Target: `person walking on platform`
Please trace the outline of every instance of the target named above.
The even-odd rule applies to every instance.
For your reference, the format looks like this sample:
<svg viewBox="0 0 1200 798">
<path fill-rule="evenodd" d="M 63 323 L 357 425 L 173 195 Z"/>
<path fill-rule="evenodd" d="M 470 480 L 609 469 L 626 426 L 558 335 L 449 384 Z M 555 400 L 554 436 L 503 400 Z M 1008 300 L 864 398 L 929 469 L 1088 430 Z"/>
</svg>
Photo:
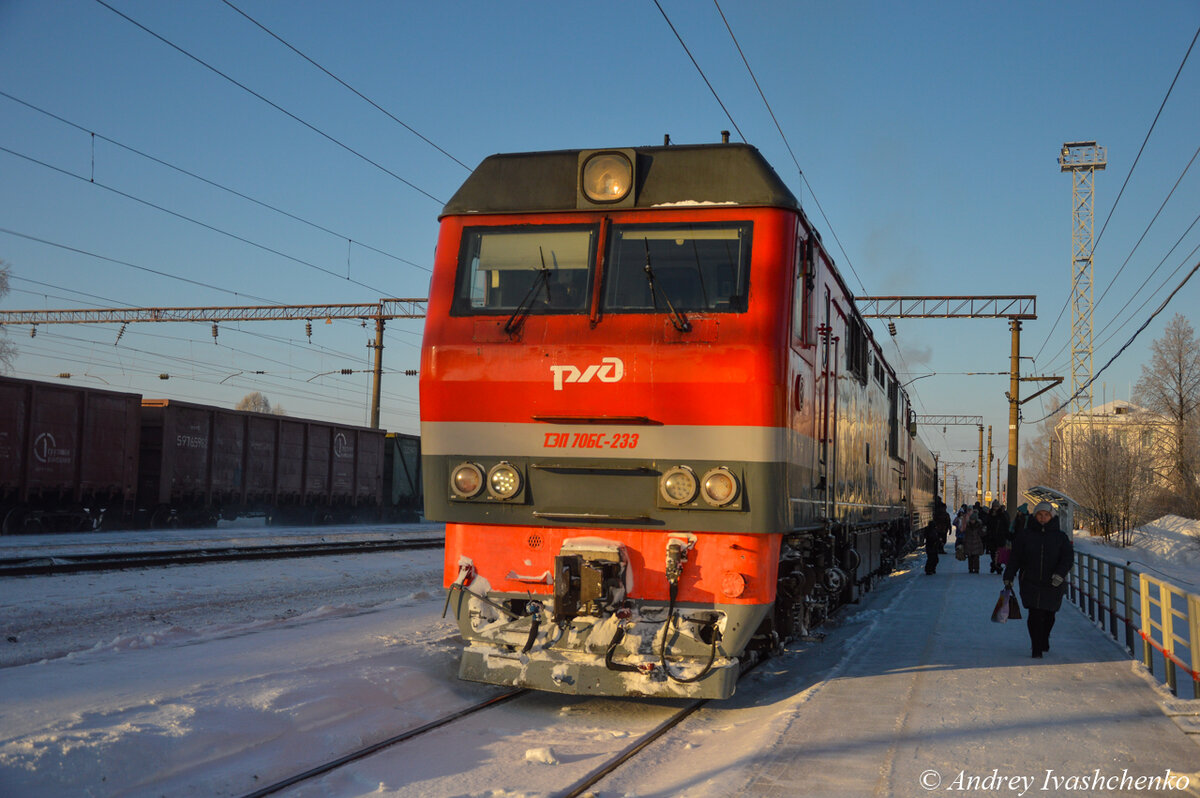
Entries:
<svg viewBox="0 0 1200 798">
<path fill-rule="evenodd" d="M 968 515 L 961 537 L 968 564 L 968 573 L 980 574 L 980 557 L 985 551 L 983 536 L 984 528 L 978 511 L 972 510 Z"/>
<path fill-rule="evenodd" d="M 1032 657 L 1040 659 L 1049 648 L 1049 636 L 1066 590 L 1066 578 L 1073 564 L 1073 545 L 1068 535 L 1061 530 L 1052 506 L 1047 502 L 1039 502 L 1020 533 L 1015 536 L 1011 554 L 1003 575 L 1005 586 L 1012 587 L 1014 578 L 1019 578 L 1019 591 L 1022 604 L 1027 611 L 1027 624 L 1031 643 Z"/>
<path fill-rule="evenodd" d="M 944 552 L 952 522 L 945 503 L 938 497 L 935 501 L 931 525 L 938 533 L 937 551 L 939 554 Z"/>
<path fill-rule="evenodd" d="M 939 562 L 939 554 L 941 547 L 942 533 L 936 522 L 937 516 L 935 511 L 934 522 L 930 523 L 924 530 L 924 543 L 926 555 L 925 574 L 934 575 Z"/>
<path fill-rule="evenodd" d="M 1023 531 L 1028 521 L 1029 517 L 1028 505 L 1023 503 L 1017 507 L 1016 514 L 1012 521 L 1010 531 L 1008 536 L 1010 541 Z"/>
<path fill-rule="evenodd" d="M 1006 545 L 1009 524 L 1007 514 L 998 500 L 994 500 L 987 518 L 984 536 L 985 547 L 990 558 L 990 573 L 1001 574 L 1003 569 L 997 554 L 998 550 Z"/>
</svg>

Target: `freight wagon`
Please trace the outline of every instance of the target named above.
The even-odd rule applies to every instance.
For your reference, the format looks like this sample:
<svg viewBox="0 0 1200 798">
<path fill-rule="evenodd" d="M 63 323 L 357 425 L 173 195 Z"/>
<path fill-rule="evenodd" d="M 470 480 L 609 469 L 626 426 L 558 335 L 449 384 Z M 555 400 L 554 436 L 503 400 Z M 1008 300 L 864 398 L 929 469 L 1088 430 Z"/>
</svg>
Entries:
<svg viewBox="0 0 1200 798">
<path fill-rule="evenodd" d="M 264 515 L 270 523 L 291 524 L 418 520 L 422 511 L 419 437 L 301 418 L 247 412 L 176 400 L 145 399 L 135 394 L 0 377 L 0 530 L 5 534 L 139 527 L 202 526 L 247 515 Z"/>
<path fill-rule="evenodd" d="M 423 509 L 423 496 L 420 436 L 397 433 L 387 433 L 384 454 L 384 520 L 399 522 L 408 522 L 420 520 Z"/>
<path fill-rule="evenodd" d="M 362 521 L 369 512 L 377 515 L 382 501 L 385 431 L 227 409 L 172 400 L 147 399 L 142 404 L 138 510 L 150 513 L 150 526 L 215 524 L 218 518 L 232 520 L 248 513 L 264 513 L 272 523 L 313 523 Z"/>
<path fill-rule="evenodd" d="M 124 516 L 133 514 L 137 484 L 140 395 L 0 377 L 0 521 L 4 534 L 90 529 L 100 521 L 99 508 L 108 508 Z"/>
</svg>

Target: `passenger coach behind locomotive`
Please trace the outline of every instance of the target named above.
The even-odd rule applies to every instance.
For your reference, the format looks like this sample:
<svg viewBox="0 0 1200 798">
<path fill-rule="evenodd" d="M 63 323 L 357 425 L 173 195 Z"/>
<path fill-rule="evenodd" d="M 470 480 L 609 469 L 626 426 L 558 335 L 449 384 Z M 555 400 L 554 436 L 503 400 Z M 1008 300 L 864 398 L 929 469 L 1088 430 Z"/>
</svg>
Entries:
<svg viewBox="0 0 1200 798">
<path fill-rule="evenodd" d="M 429 300 L 421 372 L 422 435 L 427 518 L 447 521 L 445 583 L 466 646 L 459 675 L 467 679 L 573 693 L 729 697 L 742 667 L 787 635 L 817 623 L 838 603 L 856 598 L 899 554 L 898 548 L 928 516 L 933 470 L 912 426 L 906 397 L 792 193 L 754 147 L 723 145 L 495 155 L 484 161 L 444 209 Z"/>
</svg>

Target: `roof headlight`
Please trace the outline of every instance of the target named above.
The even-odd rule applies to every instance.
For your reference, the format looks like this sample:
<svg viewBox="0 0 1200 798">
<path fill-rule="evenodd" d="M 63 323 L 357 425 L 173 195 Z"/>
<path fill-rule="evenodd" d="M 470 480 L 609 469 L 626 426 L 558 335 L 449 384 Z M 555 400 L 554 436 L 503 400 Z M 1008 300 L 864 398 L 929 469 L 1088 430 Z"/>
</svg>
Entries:
<svg viewBox="0 0 1200 798">
<path fill-rule="evenodd" d="M 468 462 L 456 466 L 452 471 L 450 479 L 450 486 L 453 493 L 458 499 L 469 499 L 475 497 L 482 491 L 484 483 L 484 472 L 480 466 Z"/>
<path fill-rule="evenodd" d="M 627 156 L 620 152 L 606 151 L 590 156 L 584 163 L 582 168 L 581 185 L 584 194 L 589 200 L 599 203 L 613 203 L 621 201 L 629 194 L 632 186 L 632 164 Z"/>
<path fill-rule="evenodd" d="M 709 471 L 704 475 L 701 485 L 700 492 L 706 502 L 713 506 L 722 507 L 731 503 L 737 498 L 739 490 L 739 484 L 735 475 L 728 469 L 724 467 L 718 467 Z"/>
<path fill-rule="evenodd" d="M 521 490 L 522 480 L 520 471 L 508 462 L 501 462 L 489 470 L 487 482 L 487 489 L 490 495 L 498 499 L 506 500 L 512 498 Z"/>
<path fill-rule="evenodd" d="M 660 493 L 665 500 L 672 505 L 679 506 L 689 503 L 697 496 L 698 484 L 694 471 L 686 466 L 677 466 L 667 471 L 660 479 Z"/>
</svg>

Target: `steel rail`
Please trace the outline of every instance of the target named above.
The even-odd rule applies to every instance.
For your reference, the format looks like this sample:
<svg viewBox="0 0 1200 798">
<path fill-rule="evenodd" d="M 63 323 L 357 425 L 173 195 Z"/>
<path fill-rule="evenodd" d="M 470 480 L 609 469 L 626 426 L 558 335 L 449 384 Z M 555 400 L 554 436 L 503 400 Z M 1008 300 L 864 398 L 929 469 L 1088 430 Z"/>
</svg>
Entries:
<svg viewBox="0 0 1200 798">
<path fill-rule="evenodd" d="M 632 759 L 652 743 L 677 726 L 684 720 L 709 703 L 713 699 L 698 699 L 675 713 L 637 741 L 628 746 L 613 758 L 593 771 L 560 795 L 560 798 L 578 798 L 586 793 L 589 789 Z M 770 658 L 769 654 L 755 659 L 740 670 L 739 680 Z"/>
<path fill-rule="evenodd" d="M 262 798 L 299 783 L 318 777 L 350 763 L 407 740 L 438 728 L 487 708 L 498 705 L 530 691 L 524 689 L 518 689 L 491 698 L 444 717 L 357 750 L 343 756 L 242 796 L 242 798 Z"/>
<path fill-rule="evenodd" d="M 578 798 L 593 786 L 632 759 L 652 743 L 674 728 L 696 711 L 708 703 L 712 699 L 700 699 L 674 714 L 638 741 L 623 749 L 621 753 L 589 774 L 583 779 L 570 787 L 567 792 L 561 794 L 561 798 Z"/>
<path fill-rule="evenodd" d="M 414 550 L 436 548 L 444 545 L 444 537 L 402 540 L 385 540 L 263 546 L 257 546 L 112 552 L 53 556 L 12 557 L 0 559 L 0 577 L 46 575 L 225 562 L 356 554 L 384 551 Z"/>
</svg>

